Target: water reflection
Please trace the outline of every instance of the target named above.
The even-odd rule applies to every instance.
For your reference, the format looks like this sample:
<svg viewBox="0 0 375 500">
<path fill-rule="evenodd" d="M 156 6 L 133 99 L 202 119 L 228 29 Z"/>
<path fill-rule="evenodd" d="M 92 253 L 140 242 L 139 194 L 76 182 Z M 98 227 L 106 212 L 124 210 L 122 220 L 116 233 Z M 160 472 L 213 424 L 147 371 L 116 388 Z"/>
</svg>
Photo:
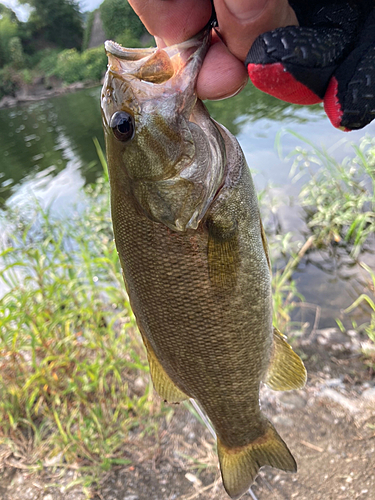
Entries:
<svg viewBox="0 0 375 500">
<path fill-rule="evenodd" d="M 97 137 L 104 150 L 104 144 L 99 103 L 100 88 L 94 88 L 8 110 L 0 110 L 0 208 L 5 209 L 7 205 L 21 204 L 31 197 L 37 198 L 41 204 L 60 212 L 71 209 L 75 203 L 84 203 L 79 198 L 81 186 L 95 181 L 101 170 L 92 138 Z M 326 117 L 321 105 L 302 107 L 288 104 L 262 93 L 249 84 L 242 93 L 228 100 L 206 103 L 211 115 L 238 137 L 251 169 L 256 172 L 255 182 L 259 190 L 270 184 L 274 186 L 272 193 L 279 205 L 278 215 L 282 234 L 292 230 L 296 238 L 305 239 L 308 231 L 304 222 L 302 210 L 294 203 L 304 179 L 293 185 L 289 175 L 290 165 L 279 157 L 274 146 L 275 138 L 281 127 L 288 127 L 306 137 L 319 146 L 324 144 L 339 161 L 351 151 L 347 141 L 358 143 L 364 133 L 375 135 L 375 124 L 370 125 L 364 130 L 345 134 L 333 128 Z M 321 309 L 320 327 L 335 326 L 335 318 L 341 315 L 340 310 L 348 306 L 363 288 L 363 284 L 367 277 L 358 266 L 352 267 L 344 251 L 338 250 L 335 255 L 317 251 L 309 254 L 294 275 L 300 292 L 305 296 L 307 302 L 318 305 Z M 316 307 L 297 310 L 293 318 L 300 322 L 314 323 Z M 286 134 L 281 141 L 286 153 L 302 143 L 294 136 Z M 375 268 L 375 257 L 368 253 L 361 257 L 371 266 Z"/>
<path fill-rule="evenodd" d="M 269 124 L 275 122 L 279 128 L 281 123 L 284 125 L 290 124 L 297 125 L 319 121 L 324 117 L 324 112 L 321 105 L 308 106 L 308 108 L 290 104 L 277 99 L 256 89 L 250 82 L 241 93 L 229 99 L 206 103 L 212 117 L 230 130 L 236 136 L 243 131 L 244 125 L 257 124 L 253 131 L 263 137 L 262 129 L 264 125 L 259 126 L 259 121 L 265 121 Z"/>
<path fill-rule="evenodd" d="M 54 151 L 61 151 L 61 156 L 66 166 L 62 169 L 57 169 L 54 164 L 49 167 L 36 173 L 27 174 L 14 194 L 12 194 L 8 200 L 8 204 L 20 206 L 28 204 L 33 198 L 38 201 L 45 210 L 47 208 L 53 212 L 58 212 L 64 215 L 75 207 L 79 208 L 80 201 L 79 197 L 81 190 L 85 183 L 85 179 L 81 173 L 84 171 L 82 162 L 76 153 L 71 140 L 64 132 L 60 131 Z"/>
<path fill-rule="evenodd" d="M 22 187 L 21 191 L 24 195 L 28 188 L 33 191 L 32 179 L 38 180 L 38 174 L 43 172 L 43 176 L 49 179 L 60 174 L 63 170 L 68 168 L 68 161 L 76 163 L 76 169 L 80 170 L 85 183 L 95 182 L 100 169 L 92 138 L 96 136 L 104 148 L 104 142 L 101 127 L 100 109 L 98 104 L 99 94 L 99 89 L 90 89 L 84 91 L 66 95 L 20 107 L 8 110 L 0 110 L 0 167 L 1 172 L 0 185 L 0 206 L 4 207 L 6 200 Z M 82 185 L 81 181 L 77 186 L 77 190 Z M 68 171 L 73 170 L 70 164 Z"/>
</svg>

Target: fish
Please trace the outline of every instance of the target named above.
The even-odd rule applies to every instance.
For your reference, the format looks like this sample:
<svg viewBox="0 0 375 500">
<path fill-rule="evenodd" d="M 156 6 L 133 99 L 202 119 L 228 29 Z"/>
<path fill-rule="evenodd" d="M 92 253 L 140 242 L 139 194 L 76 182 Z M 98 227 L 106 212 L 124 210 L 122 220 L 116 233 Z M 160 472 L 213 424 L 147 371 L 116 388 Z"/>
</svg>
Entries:
<svg viewBox="0 0 375 500">
<path fill-rule="evenodd" d="M 112 41 L 105 42 L 108 64 L 101 95 L 101 106 L 109 174 L 112 219 L 115 241 L 129 298 L 146 350 L 153 385 L 161 398 L 170 403 L 179 403 L 190 398 L 196 400 L 209 418 L 217 434 L 217 449 L 224 488 L 231 499 L 238 499 L 247 491 L 264 464 L 286 471 L 296 471 L 296 462 L 287 446 L 260 408 L 259 393 L 262 381 L 274 390 L 302 389 L 307 378 L 304 364 L 272 323 L 271 267 L 266 238 L 262 224 L 254 184 L 242 150 L 235 137 L 223 126 L 212 119 L 202 101 L 196 97 L 196 81 L 210 42 L 210 29 L 205 29 L 190 40 L 164 48 L 128 49 Z"/>
</svg>

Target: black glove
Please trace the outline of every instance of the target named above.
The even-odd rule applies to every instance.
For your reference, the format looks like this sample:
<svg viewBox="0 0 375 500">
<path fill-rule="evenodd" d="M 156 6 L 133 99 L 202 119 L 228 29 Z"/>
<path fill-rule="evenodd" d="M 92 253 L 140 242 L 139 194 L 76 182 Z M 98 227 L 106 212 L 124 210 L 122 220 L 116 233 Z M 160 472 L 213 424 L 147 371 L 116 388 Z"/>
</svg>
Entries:
<svg viewBox="0 0 375 500">
<path fill-rule="evenodd" d="M 325 110 L 333 125 L 347 131 L 364 127 L 375 118 L 375 0 L 290 0 L 290 4 L 295 11 L 300 25 L 281 28 L 263 34 L 256 39 L 247 56 L 245 63 L 251 80 L 261 90 L 288 102 L 300 104 L 312 104 L 324 101 Z"/>
</svg>

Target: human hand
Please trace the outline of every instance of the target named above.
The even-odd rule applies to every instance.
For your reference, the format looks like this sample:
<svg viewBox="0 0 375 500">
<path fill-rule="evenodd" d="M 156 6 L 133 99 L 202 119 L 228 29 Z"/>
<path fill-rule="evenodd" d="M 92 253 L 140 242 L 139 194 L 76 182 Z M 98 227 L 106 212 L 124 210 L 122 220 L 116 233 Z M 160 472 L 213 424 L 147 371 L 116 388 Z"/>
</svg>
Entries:
<svg viewBox="0 0 375 500">
<path fill-rule="evenodd" d="M 300 104 L 311 104 L 324 101 L 325 110 L 333 125 L 347 131 L 362 128 L 375 118 L 375 0 L 290 0 L 299 20 L 299 27 L 285 27 L 260 35 L 252 46 L 246 59 L 246 64 L 250 78 L 258 88 L 285 101 Z"/>
<path fill-rule="evenodd" d="M 347 130 L 361 128 L 375 118 L 375 0 L 290 0 L 290 6 L 287 0 L 214 0 L 218 23 L 220 38 L 214 32 L 211 46 L 206 56 L 197 81 L 197 92 L 201 99 L 219 99 L 228 97 L 240 91 L 246 83 L 247 75 L 242 63 L 245 59 L 250 78 L 258 88 L 283 100 L 300 104 L 311 104 L 324 101 L 326 112 L 334 126 Z M 130 0 L 131 4 L 160 47 L 183 41 L 194 35 L 206 25 L 211 15 L 211 0 Z"/>
<path fill-rule="evenodd" d="M 197 81 L 197 94 L 202 99 L 221 99 L 236 94 L 244 87 L 248 79 L 246 69 L 243 63 L 249 48 L 257 37 L 262 33 L 283 26 L 297 24 L 297 19 L 287 0 L 214 0 L 219 29 L 220 37 L 213 31 L 212 44 L 206 56 Z M 162 47 L 183 41 L 193 36 L 207 24 L 212 14 L 212 6 L 210 0 L 128 0 L 148 30 L 155 38 L 158 46 Z"/>
</svg>

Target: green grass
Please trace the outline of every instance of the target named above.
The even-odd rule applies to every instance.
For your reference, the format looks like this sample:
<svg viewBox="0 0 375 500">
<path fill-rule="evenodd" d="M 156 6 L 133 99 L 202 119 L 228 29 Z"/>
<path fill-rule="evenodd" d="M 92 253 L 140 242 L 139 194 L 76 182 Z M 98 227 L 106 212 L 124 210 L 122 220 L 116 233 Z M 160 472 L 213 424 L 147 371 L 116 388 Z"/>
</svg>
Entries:
<svg viewBox="0 0 375 500">
<path fill-rule="evenodd" d="M 304 299 L 297 289 L 296 283 L 293 279 L 293 273 L 305 255 L 314 245 L 314 237 L 307 237 L 306 241 L 302 242 L 295 239 L 292 232 L 282 233 L 281 226 L 278 216 L 278 210 L 279 206 L 285 204 L 288 200 L 280 199 L 272 195 L 272 186 L 268 186 L 263 190 L 258 193 L 258 198 L 262 220 L 267 236 L 269 251 L 272 267 L 273 323 L 279 330 L 286 333 L 290 330 L 294 329 L 301 330 L 302 324 L 293 324 L 291 321 L 291 315 L 294 309 L 300 306 Z"/>
<path fill-rule="evenodd" d="M 369 238 L 374 236 L 375 226 L 375 139 L 367 136 L 362 139 L 359 145 L 352 144 L 353 155 L 339 162 L 326 150 L 318 147 L 305 138 L 291 131 L 286 131 L 303 141 L 304 145 L 296 148 L 284 158 L 288 160 L 293 160 L 291 175 L 296 181 L 303 177 L 308 176 L 308 180 L 301 189 L 299 197 L 301 205 L 305 208 L 307 224 L 316 238 L 316 245 L 326 246 L 334 242 L 343 242 L 349 249 L 352 257 L 357 258 Z M 281 149 L 281 137 L 286 132 L 281 132 L 277 139 L 280 155 L 284 156 Z"/>
<path fill-rule="evenodd" d="M 353 311 L 358 308 L 362 308 L 363 312 L 367 313 L 369 317 L 369 321 L 359 325 L 353 320 L 352 321 L 353 326 L 357 331 L 364 332 L 368 337 L 371 343 L 363 346 L 362 351 L 366 359 L 366 363 L 374 369 L 375 367 L 375 272 L 369 266 L 362 262 L 359 264 L 369 275 L 370 279 L 366 287 L 368 291 L 367 293 L 363 293 L 347 308 L 343 312 L 349 315 Z"/>
<path fill-rule="evenodd" d="M 339 163 L 327 150 L 318 147 L 310 141 L 294 132 L 288 130 L 279 132 L 276 142 L 281 157 L 288 161 L 292 161 L 291 176 L 295 182 L 307 177 L 307 182 L 302 186 L 299 196 L 300 203 L 305 209 L 305 218 L 313 239 L 313 246 L 326 248 L 333 244 L 342 246 L 350 255 L 353 265 L 358 264 L 368 272 L 371 278 L 365 288 L 368 293 L 363 293 L 343 312 L 349 314 L 360 306 L 363 313 L 369 317 L 369 321 L 361 325 L 352 320 L 355 329 L 366 334 L 371 344 L 375 343 L 375 311 L 374 298 L 375 276 L 374 271 L 359 260 L 361 253 L 373 249 L 375 226 L 375 137 L 364 136 L 358 145 L 351 144 L 352 154 Z M 282 152 L 281 139 L 286 132 L 301 140 L 303 144 L 286 155 Z M 288 275 L 288 266 L 292 266 L 292 259 L 285 267 L 281 284 Z M 339 328 L 344 329 L 342 322 L 337 318 Z M 374 357 L 373 348 L 370 355 Z M 294 282 L 290 281 L 288 287 Z"/>
<path fill-rule="evenodd" d="M 15 447 L 24 440 L 25 436 L 33 442 L 33 452 L 25 461 L 35 469 L 57 456 L 61 465 L 75 463 L 86 467 L 86 482 L 94 481 L 103 470 L 108 470 L 112 465 L 129 463 L 129 450 L 136 437 L 156 431 L 161 410 L 160 402 L 153 399 L 144 349 L 137 331 L 124 286 L 112 234 L 108 205 L 108 186 L 103 180 L 94 188 L 88 188 L 85 193 L 87 204 L 84 212 L 75 214 L 70 220 L 53 218 L 51 214 L 37 206 L 7 213 L 7 227 L 11 227 L 5 239 L 5 248 L 0 254 L 0 281 L 6 292 L 0 303 L 0 442 Z M 140 388 L 133 383 L 137 379 L 141 381 Z"/>
<path fill-rule="evenodd" d="M 83 191 L 85 210 L 59 219 L 36 204 L 8 211 L 0 225 L 7 228 L 0 257 L 0 290 L 5 292 L 0 301 L 0 442 L 20 454 L 25 437 L 32 442 L 32 453 L 23 458 L 31 470 L 41 470 L 45 464 L 51 463 L 66 466 L 77 463 L 83 475 L 80 482 L 88 486 L 99 480 L 100 475 L 114 465 L 130 463 L 130 449 L 140 437 L 157 432 L 162 416 L 174 410 L 163 406 L 158 398 L 153 397 L 145 354 L 125 290 L 113 237 L 109 209 L 108 175 L 104 157 L 97 142 L 95 143 L 103 170 L 103 178 Z M 279 271 L 276 275 L 275 296 L 277 308 L 285 316 L 289 310 L 284 299 L 291 296 L 290 278 Z M 141 389 L 137 388 L 136 380 L 140 381 Z M 281 248 L 290 247 L 284 241 Z"/>
</svg>

